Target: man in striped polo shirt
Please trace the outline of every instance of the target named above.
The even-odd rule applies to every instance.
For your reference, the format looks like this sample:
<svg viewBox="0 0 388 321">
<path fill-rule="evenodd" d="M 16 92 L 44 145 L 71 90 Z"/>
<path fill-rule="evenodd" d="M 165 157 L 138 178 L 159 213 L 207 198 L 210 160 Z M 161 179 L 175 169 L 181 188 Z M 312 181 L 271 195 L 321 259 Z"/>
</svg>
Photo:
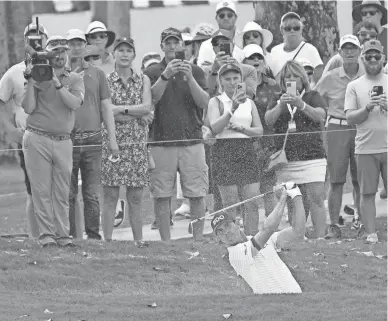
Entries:
<svg viewBox="0 0 388 321">
<path fill-rule="evenodd" d="M 247 236 L 241 231 L 239 226 L 224 213 L 215 216 L 211 223 L 214 232 L 221 242 L 228 246 L 229 260 L 236 273 L 244 279 L 252 289 L 255 294 L 259 294 L 302 293 L 301 289 L 299 285 L 296 281 L 287 267 L 277 254 L 278 250 L 292 246 L 292 243 L 297 240 L 303 240 L 305 232 L 305 217 L 301 194 L 299 188 L 292 182 L 280 185 L 274 187 L 274 192 L 277 199 L 278 203 L 272 213 L 265 219 L 263 227 L 255 236 Z M 276 233 L 282 217 L 286 203 L 288 203 L 288 208 L 292 216 L 292 226 Z"/>
</svg>

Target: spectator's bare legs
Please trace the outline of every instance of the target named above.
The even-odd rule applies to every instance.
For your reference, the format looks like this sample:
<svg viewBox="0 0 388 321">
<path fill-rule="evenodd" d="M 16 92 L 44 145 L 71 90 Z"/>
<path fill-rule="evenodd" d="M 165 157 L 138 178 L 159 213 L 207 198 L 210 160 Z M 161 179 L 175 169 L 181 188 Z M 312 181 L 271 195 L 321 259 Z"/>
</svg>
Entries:
<svg viewBox="0 0 388 321">
<path fill-rule="evenodd" d="M 229 186 L 217 186 L 221 197 L 223 208 L 230 206 L 239 202 L 238 192 L 238 188 L 237 185 L 231 185 Z M 236 208 L 232 208 L 234 209 L 228 210 L 228 214 L 231 218 L 235 219 L 237 214 L 236 212 Z"/>
<path fill-rule="evenodd" d="M 352 191 L 354 203 L 357 209 L 358 217 L 358 218 L 362 223 L 362 219 L 361 202 L 360 204 L 361 200 L 360 187 L 358 181 L 352 181 L 353 187 L 353 193 Z"/>
<path fill-rule="evenodd" d="M 206 206 L 204 197 L 197 197 L 195 198 L 189 198 L 191 212 L 191 219 L 195 219 L 203 217 L 205 213 Z M 204 220 L 199 221 L 201 222 L 197 222 L 193 224 L 193 235 L 194 241 L 201 241 L 203 238 Z"/>
<path fill-rule="evenodd" d="M 244 231 L 246 235 L 254 235 L 258 232 L 259 226 L 258 200 L 256 199 L 249 202 L 245 203 L 245 210 L 244 227 Z M 246 200 L 256 196 L 259 194 L 259 185 L 256 183 L 250 184 L 243 187 L 243 200 Z"/>
<path fill-rule="evenodd" d="M 134 241 L 139 241 L 143 239 L 142 230 L 142 225 L 143 227 L 141 212 L 142 198 L 143 192 L 143 188 L 126 187 L 126 195 L 128 207 L 128 211 L 129 219 L 132 230 Z"/>
<path fill-rule="evenodd" d="M 365 229 L 368 234 L 375 233 L 376 231 L 375 221 L 376 217 L 376 211 L 375 198 L 376 194 L 375 193 L 373 194 L 361 194 L 361 210 L 363 214 L 362 221 L 365 227 Z"/>
<path fill-rule="evenodd" d="M 308 198 L 308 202 L 310 206 L 311 217 L 315 230 L 315 237 L 324 237 L 326 229 L 326 212 L 324 204 L 324 197 L 325 199 L 324 190 L 324 182 L 315 182 L 306 184 L 305 183 Z"/>
<path fill-rule="evenodd" d="M 156 220 L 157 225 L 159 229 L 160 236 L 162 241 L 170 241 L 171 237 L 170 228 L 170 224 L 171 202 L 171 197 L 165 197 L 163 198 L 155 198 L 154 201 L 154 209 Z"/>
<path fill-rule="evenodd" d="M 37 226 L 36 218 L 35 214 L 31 195 L 27 194 L 26 208 L 28 227 L 30 237 L 35 239 L 39 237 L 40 234 L 38 224 Z"/>
<path fill-rule="evenodd" d="M 104 199 L 103 205 L 102 220 L 102 228 L 104 236 L 105 241 L 111 241 L 112 239 L 115 215 L 114 215 L 116 208 L 119 195 L 120 187 L 103 187 Z"/>
</svg>

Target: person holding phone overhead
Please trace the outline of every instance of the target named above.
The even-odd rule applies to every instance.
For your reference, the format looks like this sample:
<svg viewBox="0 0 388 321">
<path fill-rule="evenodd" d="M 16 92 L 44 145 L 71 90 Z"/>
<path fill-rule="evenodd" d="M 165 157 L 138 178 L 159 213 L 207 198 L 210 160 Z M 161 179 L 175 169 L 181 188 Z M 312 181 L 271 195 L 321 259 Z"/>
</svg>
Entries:
<svg viewBox="0 0 388 321">
<path fill-rule="evenodd" d="M 272 127 L 276 134 L 286 134 L 275 137 L 276 149 L 281 150 L 285 141 L 285 152 L 288 162 L 283 169 L 277 171 L 278 182 L 292 181 L 298 185 L 302 193 L 306 216 L 311 212 L 315 231 L 310 237 L 324 237 L 326 228 L 326 212 L 324 204 L 324 185 L 326 173 L 326 160 L 321 133 L 326 115 L 325 103 L 318 92 L 311 90 L 308 77 L 303 66 L 292 59 L 286 63 L 280 73 L 280 86 L 282 91 L 277 101 L 276 97 L 269 105 L 265 118 L 268 126 Z"/>
<path fill-rule="evenodd" d="M 119 186 L 126 186 L 126 195 L 129 211 L 129 218 L 135 243 L 139 248 L 149 245 L 141 239 L 142 237 L 141 200 L 142 200 L 143 188 L 149 185 L 147 139 L 148 141 L 148 123 L 147 118 L 151 110 L 151 88 L 149 78 L 142 74 L 135 73 L 132 68 L 132 63 L 136 56 L 135 42 L 129 37 L 119 37 L 114 44 L 113 51 L 116 64 L 116 70 L 109 74 L 107 78 L 113 105 L 113 112 L 115 119 L 115 132 L 120 154 L 116 157 L 111 155 L 108 145 L 109 141 L 106 128 L 103 132 L 102 162 L 101 171 L 101 182 L 104 192 L 104 209 L 102 217 L 102 225 L 105 241 L 111 241 L 116 207 L 119 196 Z"/>
<path fill-rule="evenodd" d="M 161 42 L 160 46 L 165 55 L 162 61 L 147 68 L 145 74 L 150 78 L 152 86 L 152 96 L 155 107 L 155 119 L 152 126 L 152 140 L 151 153 L 155 162 L 155 168 L 151 170 L 151 192 L 154 198 L 154 208 L 159 232 L 163 241 L 171 241 L 170 229 L 171 198 L 174 193 L 177 171 L 179 171 L 181 180 L 183 196 L 189 199 L 192 219 L 199 218 L 205 216 L 205 199 L 208 189 L 208 168 L 205 161 L 205 154 L 202 131 L 202 120 L 203 112 L 208 106 L 209 96 L 207 89 L 205 75 L 201 68 L 185 60 L 177 59 L 176 52 L 183 51 L 183 40 L 181 32 L 177 29 L 171 27 L 164 30 L 161 34 Z M 193 225 L 193 235 L 195 241 L 201 241 L 203 237 L 203 220 Z"/>
<path fill-rule="evenodd" d="M 223 93 L 209 100 L 208 115 L 211 130 L 217 136 L 217 141 L 213 148 L 213 158 L 214 168 L 213 177 L 221 196 L 223 206 L 226 207 L 239 202 L 238 186 L 242 187 L 243 200 L 257 195 L 259 191 L 258 184 L 259 179 L 256 154 L 253 147 L 253 141 L 248 137 L 259 136 L 264 132 L 257 109 L 253 101 L 247 97 L 245 85 L 242 81 L 242 73 L 238 64 L 228 63 L 222 66 L 219 71 L 219 82 Z M 246 213 L 243 219 L 245 234 L 254 236 L 258 231 L 259 218 L 257 201 L 252 201 L 245 204 Z M 232 209 L 229 216 L 236 219 L 236 211 Z"/>
<path fill-rule="evenodd" d="M 384 186 L 387 186 L 387 151 L 388 147 L 387 136 L 387 88 L 388 76 L 382 72 L 385 57 L 383 53 L 384 49 L 379 40 L 370 40 L 364 44 L 361 57 L 364 65 L 366 74 L 348 84 L 345 97 L 345 105 L 344 109 L 348 123 L 352 125 L 356 125 L 357 130 L 355 151 L 356 157 L 358 179 L 360 183 L 360 206 L 362 213 L 362 221 L 365 227 L 366 235 L 366 242 L 374 244 L 378 242 L 378 237 L 376 233 L 375 219 L 376 215 L 375 196 L 378 186 L 380 173 L 384 182 Z"/>
</svg>

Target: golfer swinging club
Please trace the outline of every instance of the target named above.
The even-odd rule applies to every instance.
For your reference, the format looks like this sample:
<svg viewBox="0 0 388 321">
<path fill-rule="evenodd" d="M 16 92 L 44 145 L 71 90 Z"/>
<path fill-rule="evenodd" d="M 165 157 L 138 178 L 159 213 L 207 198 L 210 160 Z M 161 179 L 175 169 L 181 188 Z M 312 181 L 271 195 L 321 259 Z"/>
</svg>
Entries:
<svg viewBox="0 0 388 321">
<path fill-rule="evenodd" d="M 277 249 L 290 247 L 294 241 L 304 239 L 306 219 L 300 189 L 292 182 L 280 185 L 274 187 L 274 193 L 278 203 L 273 211 L 265 220 L 263 228 L 253 237 L 247 236 L 241 231 L 239 226 L 224 213 L 217 214 L 212 220 L 211 224 L 213 231 L 220 241 L 228 246 L 229 260 L 236 273 L 244 279 L 253 290 L 254 294 L 285 293 L 302 293 L 301 288 L 292 275 L 287 267 L 277 254 Z M 276 231 L 281 221 L 286 202 L 288 205 L 288 209 L 292 216 L 292 226 L 277 232 Z"/>
</svg>

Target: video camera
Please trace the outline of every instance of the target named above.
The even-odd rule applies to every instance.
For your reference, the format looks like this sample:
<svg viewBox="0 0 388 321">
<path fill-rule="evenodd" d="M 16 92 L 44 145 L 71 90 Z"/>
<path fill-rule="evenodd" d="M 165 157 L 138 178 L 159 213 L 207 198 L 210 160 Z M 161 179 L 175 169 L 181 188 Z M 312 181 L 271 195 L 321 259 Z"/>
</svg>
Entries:
<svg viewBox="0 0 388 321">
<path fill-rule="evenodd" d="M 37 16 L 36 21 L 36 35 L 30 36 L 27 37 L 28 43 L 26 47 L 26 58 L 25 63 L 31 62 L 32 66 L 33 65 L 30 76 L 37 82 L 48 81 L 53 78 L 53 69 L 51 65 L 52 59 L 57 58 L 57 53 L 44 51 L 43 44 L 43 38 L 41 34 L 39 34 L 39 22 Z"/>
</svg>

